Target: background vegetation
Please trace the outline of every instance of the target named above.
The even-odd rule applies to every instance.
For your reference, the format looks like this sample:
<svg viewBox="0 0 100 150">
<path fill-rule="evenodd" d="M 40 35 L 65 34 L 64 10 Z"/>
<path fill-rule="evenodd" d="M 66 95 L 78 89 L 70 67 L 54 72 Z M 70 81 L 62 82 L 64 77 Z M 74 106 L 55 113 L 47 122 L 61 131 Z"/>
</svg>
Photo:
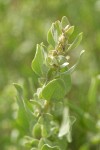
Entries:
<svg viewBox="0 0 100 150">
<path fill-rule="evenodd" d="M 34 56 L 36 44 L 42 41 L 46 44 L 46 35 L 49 28 L 52 22 L 56 21 L 57 19 L 61 20 L 62 16 L 67 16 L 70 21 L 71 25 L 75 25 L 75 31 L 74 36 L 82 30 L 84 34 L 82 44 L 76 51 L 72 53 L 73 61 L 71 63 L 75 62 L 81 48 L 85 49 L 86 51 L 76 71 L 72 75 L 72 87 L 71 91 L 68 95 L 70 111 L 77 119 L 72 129 L 73 141 L 69 146 L 70 150 L 100 150 L 100 85 L 100 18 L 100 0 L 83 0 L 85 1 L 77 0 L 78 1 L 70 0 L 49 0 L 51 1 L 43 0 L 4 0 L 0 0 L 0 148 L 3 150 L 22 150 L 21 144 L 22 142 L 21 136 L 25 134 L 25 129 L 22 129 L 15 120 L 17 107 L 15 98 L 16 94 L 16 91 L 12 84 L 14 82 L 24 82 L 26 89 L 25 93 L 28 99 L 31 95 L 30 84 L 35 76 L 32 71 L 31 66 L 31 62 Z"/>
</svg>

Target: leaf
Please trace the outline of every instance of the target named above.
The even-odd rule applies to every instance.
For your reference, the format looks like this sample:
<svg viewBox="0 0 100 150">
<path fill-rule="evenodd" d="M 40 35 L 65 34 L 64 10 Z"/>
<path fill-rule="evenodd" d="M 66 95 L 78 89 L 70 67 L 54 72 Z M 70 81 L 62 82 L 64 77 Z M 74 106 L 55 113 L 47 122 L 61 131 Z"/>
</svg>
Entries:
<svg viewBox="0 0 100 150">
<path fill-rule="evenodd" d="M 68 108 L 65 107 L 63 113 L 63 118 L 61 126 L 59 132 L 58 137 L 64 137 L 62 136 L 67 135 L 67 138 L 70 143 L 71 141 L 71 127 L 74 122 L 75 122 L 75 118 L 73 117 L 69 117 L 69 112 Z M 72 118 L 73 120 L 71 122 L 71 120 Z M 70 119 L 70 118 L 71 118 L 71 119 Z"/>
<path fill-rule="evenodd" d="M 31 143 L 32 146 L 37 147 L 39 143 L 39 140 L 35 139 L 33 139 Z"/>
<path fill-rule="evenodd" d="M 40 139 L 41 137 L 41 124 L 37 123 L 36 123 L 33 128 L 32 131 L 33 138 L 34 136 L 36 139 Z"/>
<path fill-rule="evenodd" d="M 67 37 L 71 35 L 74 31 L 74 26 L 72 26 L 68 28 L 65 32 L 65 34 Z"/>
<path fill-rule="evenodd" d="M 62 76 L 61 74 L 61 77 L 63 81 L 65 88 L 66 95 L 70 90 L 71 88 L 71 76 L 67 74 L 63 74 Z"/>
<path fill-rule="evenodd" d="M 40 76 L 43 74 L 43 65 L 45 58 L 44 54 L 44 50 L 42 46 L 42 45 L 37 44 L 36 53 L 34 58 L 32 62 L 32 68 L 35 73 Z"/>
<path fill-rule="evenodd" d="M 37 108 L 41 109 L 42 108 L 42 104 L 41 104 L 36 100 L 30 99 L 30 101 L 33 105 L 37 106 Z"/>
<path fill-rule="evenodd" d="M 55 25 L 55 23 L 53 23 L 51 29 L 54 41 L 55 41 L 55 46 L 57 44 L 59 36 L 57 29 Z"/>
<path fill-rule="evenodd" d="M 80 43 L 82 39 L 83 33 L 82 33 L 78 34 L 78 35 L 72 44 L 71 43 L 67 50 L 68 51 L 77 47 Z"/>
<path fill-rule="evenodd" d="M 94 109 L 92 108 L 97 106 L 94 104 L 96 104 L 97 92 L 97 90 L 99 85 L 100 79 L 99 80 L 98 75 L 97 77 L 93 77 L 91 80 L 91 82 L 88 93 L 88 100 L 91 108 Z M 92 107 L 92 106 L 93 106 L 94 107 Z"/>
<path fill-rule="evenodd" d="M 64 28 L 68 25 L 70 25 L 70 24 L 67 17 L 65 16 L 63 16 L 61 21 L 62 27 L 63 28 Z"/>
<path fill-rule="evenodd" d="M 18 84 L 14 83 L 13 85 L 14 85 L 18 93 L 17 97 L 17 101 L 20 109 L 21 108 L 23 110 L 25 110 L 25 104 L 23 98 L 23 91 L 22 87 Z"/>
<path fill-rule="evenodd" d="M 51 130 L 51 121 L 53 120 L 53 116 L 51 114 L 47 113 L 45 114 L 44 114 L 39 118 L 38 123 L 42 124 L 42 135 L 43 137 L 47 137 L 50 136 Z"/>
<path fill-rule="evenodd" d="M 23 90 L 21 86 L 15 83 L 14 84 L 14 85 L 18 93 L 17 98 L 18 105 L 19 107 L 18 114 L 17 118 L 18 116 L 17 120 L 19 125 L 25 130 L 27 130 L 29 127 L 29 125 L 27 113 L 25 108 L 25 104 L 23 98 Z M 24 123 L 24 127 L 23 125 Z"/>
<path fill-rule="evenodd" d="M 52 142 L 50 141 L 46 138 L 42 138 L 39 140 L 38 149 L 40 150 L 42 150 L 40 149 L 44 146 L 42 145 L 49 144 L 47 145 L 52 145 Z"/>
<path fill-rule="evenodd" d="M 65 89 L 63 81 L 60 79 L 55 79 L 51 81 L 43 88 L 42 93 L 43 98 L 49 101 L 52 100 L 58 100 L 58 101 L 64 98 L 65 93 Z"/>
<path fill-rule="evenodd" d="M 62 33 L 62 30 L 60 21 L 59 20 L 55 22 L 55 27 L 57 31 L 59 37 Z"/>
<path fill-rule="evenodd" d="M 30 109 L 30 102 L 26 99 L 25 101 L 23 94 L 23 88 L 18 84 L 14 83 L 14 85 L 18 93 L 17 98 L 17 100 L 19 108 L 18 112 L 18 116 L 17 120 L 20 126 L 22 126 L 25 130 L 29 130 L 29 125 L 31 127 L 36 122 L 36 118 L 35 117 Z M 24 127 L 23 125 L 24 123 Z"/>
<path fill-rule="evenodd" d="M 54 115 L 58 117 L 62 115 L 63 107 L 63 102 L 57 102 L 59 103 L 55 103 L 53 113 L 56 114 Z"/>
<path fill-rule="evenodd" d="M 79 63 L 81 56 L 85 51 L 86 50 L 82 50 L 80 53 L 79 57 L 75 65 L 74 65 L 66 71 L 64 72 L 59 73 L 62 74 L 60 75 L 67 74 L 65 75 L 72 73 L 75 69 Z"/>
<path fill-rule="evenodd" d="M 55 43 L 52 33 L 51 28 L 50 28 L 47 35 L 47 39 L 48 43 L 54 47 L 55 47 Z"/>
<path fill-rule="evenodd" d="M 54 48 L 58 42 L 59 36 L 61 35 L 62 31 L 60 21 L 55 21 L 57 22 L 53 23 L 48 33 L 47 38 L 48 43 L 52 45 Z"/>
<path fill-rule="evenodd" d="M 43 150 L 59 150 L 61 149 L 57 146 L 51 146 L 47 144 L 44 144 L 42 148 L 40 149 Z"/>
<path fill-rule="evenodd" d="M 39 142 L 39 140 L 31 138 L 32 137 L 28 138 L 26 136 L 23 140 L 24 146 L 28 148 L 35 147 L 37 147 Z"/>
</svg>

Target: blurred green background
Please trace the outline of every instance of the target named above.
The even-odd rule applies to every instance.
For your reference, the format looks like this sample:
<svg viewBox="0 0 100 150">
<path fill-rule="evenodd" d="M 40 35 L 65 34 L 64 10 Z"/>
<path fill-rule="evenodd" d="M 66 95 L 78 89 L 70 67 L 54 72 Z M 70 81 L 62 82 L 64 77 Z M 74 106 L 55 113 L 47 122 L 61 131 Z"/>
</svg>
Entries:
<svg viewBox="0 0 100 150">
<path fill-rule="evenodd" d="M 12 84 L 14 82 L 20 83 L 24 81 L 26 86 L 26 89 L 29 89 L 29 79 L 34 79 L 34 75 L 31 68 L 31 62 L 34 56 L 35 52 L 35 48 L 37 43 L 43 42 L 47 45 L 46 37 L 48 29 L 50 28 L 52 22 L 57 20 L 61 20 L 62 16 L 67 16 L 71 24 L 71 25 L 75 25 L 75 31 L 74 36 L 78 33 L 82 31 L 84 33 L 83 40 L 81 44 L 75 52 L 72 52 L 73 59 L 71 59 L 72 64 L 78 55 L 81 49 L 85 49 L 86 51 L 77 69 L 72 75 L 72 87 L 71 91 L 68 95 L 70 111 L 72 115 L 76 116 L 77 120 L 73 126 L 72 129 L 73 142 L 69 146 L 69 150 L 100 150 L 100 0 L 49 0 L 51 1 L 45 0 L 0 0 L 0 150 L 22 150 L 21 144 L 21 136 L 25 134 L 25 131 L 20 128 L 15 120 L 17 107 L 15 98 L 16 96 L 16 91 Z M 30 93 L 27 91 L 27 97 L 30 97 Z"/>
</svg>

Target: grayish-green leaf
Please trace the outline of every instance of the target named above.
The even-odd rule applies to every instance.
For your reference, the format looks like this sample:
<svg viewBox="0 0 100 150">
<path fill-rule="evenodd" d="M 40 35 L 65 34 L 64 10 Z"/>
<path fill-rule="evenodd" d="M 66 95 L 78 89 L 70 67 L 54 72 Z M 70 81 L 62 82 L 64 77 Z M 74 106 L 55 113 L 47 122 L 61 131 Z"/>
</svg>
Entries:
<svg viewBox="0 0 100 150">
<path fill-rule="evenodd" d="M 77 47 L 80 43 L 82 39 L 83 33 L 82 33 L 78 34 L 78 35 L 75 39 L 73 43 L 71 44 L 70 45 L 67 50 L 68 51 Z"/>
<path fill-rule="evenodd" d="M 42 93 L 43 98 L 47 100 L 59 100 L 63 99 L 64 96 L 66 92 L 65 91 L 65 87 L 63 81 L 60 79 L 55 79 L 51 81 L 43 88 Z"/>
<path fill-rule="evenodd" d="M 62 75 L 61 76 L 61 77 L 63 81 L 65 88 L 66 95 L 70 90 L 71 88 L 71 78 L 70 74 L 64 74 Z"/>
<path fill-rule="evenodd" d="M 97 76 L 92 78 L 91 81 L 90 87 L 88 93 L 88 98 L 90 106 L 91 108 L 92 106 L 95 107 L 97 106 L 95 104 L 97 103 L 96 98 L 97 100 L 97 90 L 99 86 L 100 82 L 100 75 Z"/>
<path fill-rule="evenodd" d="M 15 88 L 16 88 L 18 93 L 17 97 L 18 107 L 19 105 L 18 115 L 18 119 L 17 119 L 19 124 L 28 130 L 29 130 L 29 124 L 30 126 L 33 125 L 33 122 L 37 121 L 36 120 L 35 116 L 34 116 L 32 111 L 30 109 L 30 103 L 27 99 L 26 101 L 23 95 L 23 88 L 19 85 L 14 83 Z M 22 125 L 25 124 L 25 126 Z"/>
<path fill-rule="evenodd" d="M 26 130 L 29 128 L 29 124 L 28 119 L 26 108 L 23 98 L 23 91 L 22 87 L 18 84 L 14 83 L 14 85 L 18 93 L 17 98 L 17 102 L 19 107 L 18 112 L 17 120 L 19 125 L 22 126 L 23 129 Z M 23 125 L 24 123 L 24 127 Z"/>
<path fill-rule="evenodd" d="M 30 99 L 30 102 L 34 105 L 38 107 L 40 110 L 42 108 L 42 104 L 41 104 L 36 100 Z"/>
<path fill-rule="evenodd" d="M 64 28 L 68 25 L 70 25 L 70 24 L 67 17 L 65 16 L 63 16 L 61 21 L 62 27 L 63 28 Z"/>
<path fill-rule="evenodd" d="M 48 43 L 54 47 L 55 47 L 55 43 L 52 33 L 51 28 L 50 28 L 47 35 L 47 39 Z"/>
<path fill-rule="evenodd" d="M 32 62 L 32 68 L 35 73 L 40 76 L 43 74 L 43 66 L 45 58 L 44 55 L 44 50 L 42 45 L 37 44 L 36 53 L 34 58 Z"/>
<path fill-rule="evenodd" d="M 74 31 L 74 26 L 70 26 L 65 32 L 65 34 L 67 37 L 71 35 Z"/>
<path fill-rule="evenodd" d="M 38 123 L 42 124 L 42 136 L 44 137 L 48 137 L 50 135 L 51 131 L 51 121 L 53 120 L 53 116 L 51 114 L 47 113 L 45 114 L 44 114 L 39 118 Z"/>
<path fill-rule="evenodd" d="M 57 31 L 59 37 L 61 35 L 62 31 L 61 25 L 60 21 L 56 21 L 55 23 L 55 27 Z"/>
<path fill-rule="evenodd" d="M 67 74 L 65 75 L 72 73 L 75 69 L 79 63 L 81 56 L 85 51 L 86 50 L 82 50 L 80 53 L 80 55 L 75 65 L 74 65 L 66 71 L 59 74 L 62 74 L 60 75 Z"/>
<path fill-rule="evenodd" d="M 53 23 L 51 29 L 54 40 L 55 42 L 55 46 L 57 44 L 58 40 L 59 37 L 57 36 L 59 36 L 57 30 L 55 23 Z"/>
<path fill-rule="evenodd" d="M 71 127 L 74 122 L 75 122 L 75 118 L 74 117 L 70 117 L 69 115 L 69 111 L 67 107 L 65 107 L 63 113 L 63 118 L 61 126 L 59 132 L 58 137 L 63 137 L 61 136 L 67 135 L 68 142 L 71 142 L 72 141 L 71 136 Z M 72 118 L 73 120 L 71 122 L 71 120 Z M 71 118 L 71 119 L 70 119 L 70 118 Z"/>
</svg>

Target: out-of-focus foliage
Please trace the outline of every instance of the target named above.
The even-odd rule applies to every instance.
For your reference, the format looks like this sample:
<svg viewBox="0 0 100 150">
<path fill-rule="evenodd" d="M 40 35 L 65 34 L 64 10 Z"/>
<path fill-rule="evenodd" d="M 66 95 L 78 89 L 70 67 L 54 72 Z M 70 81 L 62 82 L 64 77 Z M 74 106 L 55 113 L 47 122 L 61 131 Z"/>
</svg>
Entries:
<svg viewBox="0 0 100 150">
<path fill-rule="evenodd" d="M 45 0 L 39 1 L 41 0 L 0 0 L 0 148 L 4 150 L 18 150 L 23 149 L 17 145 L 19 145 L 22 143 L 21 138 L 25 131 L 21 129 L 15 121 L 16 113 L 17 105 L 16 107 L 14 96 L 15 98 L 16 93 L 12 84 L 14 82 L 24 82 L 26 89 L 25 94 L 27 98 L 31 98 L 32 90 L 32 79 L 30 78 L 35 78 L 30 66 L 31 66 L 31 62 L 35 53 L 35 44 L 43 41 L 46 45 L 46 34 L 52 22 L 58 19 L 60 20 L 62 17 L 66 15 L 70 21 L 72 25 L 74 24 L 76 26 L 74 36 L 75 37 L 79 31 L 83 31 L 84 35 L 83 41 L 81 47 L 86 49 L 85 55 L 76 71 L 72 74 L 72 82 L 73 84 L 72 89 L 68 96 L 69 101 L 69 105 L 71 113 L 76 116 L 77 120 L 73 127 L 72 131 L 73 135 L 73 142 L 69 145 L 71 150 L 75 149 L 84 150 L 95 149 L 99 150 L 100 146 L 100 110 L 99 112 L 100 103 L 100 52 L 100 0 L 76 0 L 78 1 L 70 0 L 55 0 L 57 1 L 51 0 L 49 1 Z M 80 47 L 72 54 L 73 58 L 73 62 L 70 63 L 74 63 L 79 53 Z M 18 132 L 18 128 L 20 129 L 20 133 Z"/>
</svg>

